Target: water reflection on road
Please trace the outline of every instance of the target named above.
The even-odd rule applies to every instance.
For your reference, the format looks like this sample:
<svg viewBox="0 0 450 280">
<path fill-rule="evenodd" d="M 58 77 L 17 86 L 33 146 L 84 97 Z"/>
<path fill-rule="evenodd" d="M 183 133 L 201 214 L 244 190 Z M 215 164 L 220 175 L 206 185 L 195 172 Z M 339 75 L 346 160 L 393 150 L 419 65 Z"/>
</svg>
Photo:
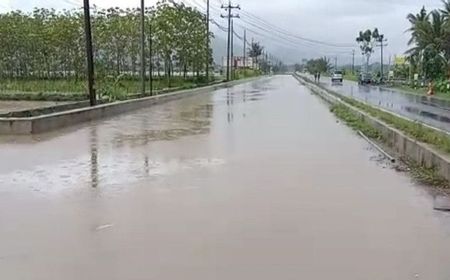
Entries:
<svg viewBox="0 0 450 280">
<path fill-rule="evenodd" d="M 404 93 L 398 90 L 372 86 L 358 85 L 358 83 L 351 81 L 344 81 L 342 85 L 332 84 L 331 81 L 325 78 L 320 82 L 328 88 L 336 91 L 341 94 L 358 99 L 367 103 L 375 105 L 417 121 L 421 122 L 446 131 L 450 132 L 450 101 L 438 99 L 432 97 L 415 95 Z"/>
<path fill-rule="evenodd" d="M 324 104 L 289 76 L 277 76 L 210 93 L 193 96 L 67 130 L 33 137 L 0 138 L 0 279 L 66 279 L 168 279 L 327 279 L 447 279 L 450 274 L 450 214 L 433 210 L 433 199 L 424 188 L 415 184 L 405 174 L 397 173 L 349 129 L 339 124 Z"/>
</svg>

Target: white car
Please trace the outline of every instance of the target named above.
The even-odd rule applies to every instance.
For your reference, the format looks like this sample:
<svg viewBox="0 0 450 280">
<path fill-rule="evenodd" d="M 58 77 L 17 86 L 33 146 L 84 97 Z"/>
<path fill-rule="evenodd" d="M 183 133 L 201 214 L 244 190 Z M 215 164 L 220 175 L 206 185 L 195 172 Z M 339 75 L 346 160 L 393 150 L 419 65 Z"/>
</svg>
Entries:
<svg viewBox="0 0 450 280">
<path fill-rule="evenodd" d="M 332 74 L 331 79 L 332 83 L 342 83 L 343 81 L 343 73 L 340 71 L 336 71 Z"/>
</svg>

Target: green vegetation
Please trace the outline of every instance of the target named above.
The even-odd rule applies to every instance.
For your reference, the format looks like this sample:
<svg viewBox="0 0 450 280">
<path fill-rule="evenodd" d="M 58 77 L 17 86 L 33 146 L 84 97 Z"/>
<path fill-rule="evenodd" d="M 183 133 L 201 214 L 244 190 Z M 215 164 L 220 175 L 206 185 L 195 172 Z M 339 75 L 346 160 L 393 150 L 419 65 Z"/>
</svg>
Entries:
<svg viewBox="0 0 450 280">
<path fill-rule="evenodd" d="M 385 141 L 381 133 L 363 119 L 352 112 L 347 106 L 341 104 L 337 104 L 332 106 L 330 110 L 340 119 L 344 121 L 347 125 L 356 131 L 360 131 L 368 137 L 373 139 L 377 142 L 381 142 Z M 434 168 L 426 168 L 406 159 L 402 160 L 408 165 L 410 173 L 417 181 L 421 183 L 444 188 L 449 188 L 449 182 L 443 178 L 439 176 Z"/>
<path fill-rule="evenodd" d="M 450 153 L 450 138 L 448 135 L 426 127 L 418 123 L 403 119 L 396 116 L 392 114 L 385 112 L 356 100 L 343 96 L 339 95 L 340 98 L 345 102 L 361 110 L 366 112 L 370 115 L 382 121 L 403 132 L 407 135 L 421 142 L 433 145 L 435 147 L 443 152 Z"/>
<path fill-rule="evenodd" d="M 367 136 L 374 139 L 379 139 L 382 137 L 378 131 L 368 124 L 362 119 L 356 115 L 351 112 L 347 107 L 341 104 L 336 104 L 331 107 L 331 111 L 339 118 L 343 120 L 347 125 L 356 130 L 363 132 Z"/>
<path fill-rule="evenodd" d="M 85 87 L 83 82 L 85 73 L 85 47 L 83 31 L 83 10 L 66 10 L 58 12 L 51 9 L 36 9 L 29 13 L 16 11 L 0 14 L 0 86 L 0 90 L 17 96 L 20 92 L 51 93 L 56 92 L 67 95 L 84 95 Z M 151 31 L 146 34 L 146 65 L 152 65 L 154 72 L 162 76 L 154 83 L 155 89 L 172 88 L 207 82 L 209 80 L 202 75 L 207 64 L 212 64 L 211 49 L 206 49 L 206 30 L 204 14 L 183 4 L 175 4 L 171 1 L 163 0 L 157 3 L 155 7 L 146 8 L 146 30 Z M 92 10 L 93 33 L 95 54 L 96 91 L 102 95 L 117 96 L 139 91 L 140 51 L 140 26 L 139 9 L 123 9 L 119 8 L 99 9 L 95 7 Z M 150 55 L 150 41 L 152 46 L 152 54 Z M 209 40 L 214 35 L 210 33 Z M 0 98 L 6 96 L 0 93 Z"/>
<path fill-rule="evenodd" d="M 309 73 L 327 73 L 332 67 L 330 63 L 330 60 L 326 57 L 321 57 L 323 58 L 313 59 L 309 60 L 306 65 L 306 68 Z"/>
<path fill-rule="evenodd" d="M 247 78 L 256 77 L 261 75 L 262 74 L 261 71 L 247 68 L 245 69 L 238 69 L 235 71 L 234 72 L 234 76 L 236 80 Z"/>
<path fill-rule="evenodd" d="M 70 80 L 60 79 L 47 80 L 43 79 L 25 79 L 15 80 L 13 79 L 0 82 L 0 100 L 35 100 L 58 101 L 75 101 L 86 100 L 88 97 L 84 89 L 85 85 L 84 81 L 80 80 L 76 81 L 71 79 Z M 118 99 L 124 99 L 140 92 L 141 81 L 137 78 L 129 79 L 123 79 L 111 77 L 110 80 L 106 79 L 98 81 L 98 93 L 101 97 L 113 100 Z M 162 78 L 153 80 L 153 89 L 156 91 L 171 89 L 191 88 L 206 83 L 192 78 L 185 79 L 181 77 L 171 78 L 170 88 L 166 79 Z"/>
<path fill-rule="evenodd" d="M 348 73 L 350 72 L 345 72 L 344 75 L 344 79 L 347 80 L 358 82 L 358 80 L 359 80 L 357 75 L 356 74 Z"/>
<path fill-rule="evenodd" d="M 442 9 L 427 12 L 425 6 L 416 14 L 412 13 L 406 16 L 411 25 L 409 30 L 411 37 L 408 43 L 411 47 L 406 53 L 408 61 L 411 67 L 411 73 L 417 73 L 421 79 L 436 81 L 438 91 L 449 92 L 446 86 L 442 88 L 438 84 L 442 83 L 446 84 L 449 77 L 450 69 L 450 0 L 444 0 Z"/>
<path fill-rule="evenodd" d="M 368 69 L 369 65 L 370 58 L 374 51 L 375 45 L 377 41 L 383 40 L 383 35 L 380 35 L 378 29 L 376 28 L 372 31 L 368 29 L 365 31 L 361 31 L 360 30 L 359 35 L 356 39 L 356 41 L 360 46 L 360 48 L 362 52 L 362 54 L 366 56 L 366 69 Z"/>
</svg>

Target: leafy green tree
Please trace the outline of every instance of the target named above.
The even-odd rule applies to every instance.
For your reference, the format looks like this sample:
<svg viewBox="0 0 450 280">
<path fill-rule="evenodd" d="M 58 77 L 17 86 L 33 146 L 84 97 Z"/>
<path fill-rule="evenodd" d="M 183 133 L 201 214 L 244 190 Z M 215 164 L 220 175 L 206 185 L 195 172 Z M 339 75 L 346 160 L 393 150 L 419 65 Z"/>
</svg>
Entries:
<svg viewBox="0 0 450 280">
<path fill-rule="evenodd" d="M 257 66 L 258 64 L 258 60 L 259 56 L 261 56 L 263 52 L 264 48 L 259 42 L 252 42 L 250 46 L 248 51 L 249 57 L 251 57 L 255 63 Z"/>
<path fill-rule="evenodd" d="M 309 73 L 325 73 L 329 71 L 332 67 L 332 66 L 329 59 L 326 57 L 322 57 L 317 59 L 312 59 L 307 62 L 306 67 Z"/>
<path fill-rule="evenodd" d="M 429 13 L 427 13 L 424 6 L 417 15 L 409 14 L 407 17 L 411 24 L 411 28 L 407 31 L 411 32 L 411 38 L 408 45 L 413 46 L 405 53 L 410 57 L 409 61 L 414 62 L 415 66 L 426 79 L 436 79 L 443 78 L 448 70 L 450 55 L 450 46 L 448 41 L 450 37 L 448 19 L 448 15 L 437 10 L 434 10 Z"/>
<path fill-rule="evenodd" d="M 376 42 L 380 37 L 379 31 L 376 27 L 372 32 L 369 28 L 365 31 L 361 31 L 360 30 L 359 35 L 356 39 L 356 41 L 360 46 L 362 53 L 366 58 L 366 66 L 367 70 L 368 70 L 370 58 L 374 51 L 375 44 Z"/>
<path fill-rule="evenodd" d="M 58 11 L 52 9 L 36 8 L 30 13 L 16 11 L 0 14 L 0 74 L 0 78 L 9 79 L 72 79 L 76 81 L 85 75 L 85 52 L 83 16 L 82 11 L 77 9 Z M 165 0 L 160 0 L 155 7 L 146 7 L 146 31 L 152 29 L 152 37 L 147 33 L 147 40 L 152 42 L 152 57 L 147 58 L 158 72 L 163 68 L 169 83 L 174 71 L 183 72 L 186 79 L 188 73 L 195 73 L 198 80 L 208 63 L 212 63 L 211 48 L 208 57 L 206 47 L 206 19 L 202 13 L 183 4 L 178 4 Z M 102 10 L 93 5 L 92 21 L 96 78 L 116 81 L 117 76 L 137 80 L 140 61 L 140 10 L 136 8 L 123 9 L 114 7 Z M 210 32 L 208 41 L 214 36 Z"/>
</svg>

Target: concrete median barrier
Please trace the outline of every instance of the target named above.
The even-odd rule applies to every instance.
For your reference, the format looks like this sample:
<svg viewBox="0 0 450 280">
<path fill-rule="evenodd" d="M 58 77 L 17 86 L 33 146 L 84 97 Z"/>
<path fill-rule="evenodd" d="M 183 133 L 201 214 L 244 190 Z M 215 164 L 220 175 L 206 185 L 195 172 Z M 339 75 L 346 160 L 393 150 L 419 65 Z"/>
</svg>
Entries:
<svg viewBox="0 0 450 280">
<path fill-rule="evenodd" d="M 260 77 L 221 83 L 193 89 L 183 90 L 165 94 L 105 104 L 92 107 L 87 107 L 32 117 L 6 117 L 0 118 L 0 134 L 7 135 L 17 135 L 36 134 L 70 126 L 81 123 L 109 117 L 154 105 L 185 97 L 190 95 L 204 93 L 248 82 L 260 78 Z"/>
<path fill-rule="evenodd" d="M 356 115 L 371 126 L 380 132 L 386 145 L 396 152 L 400 156 L 412 161 L 421 166 L 434 169 L 438 175 L 447 180 L 450 181 L 450 155 L 443 152 L 428 144 L 419 141 L 407 135 L 401 131 L 353 106 L 340 99 L 338 93 L 331 93 L 317 85 L 294 73 L 294 77 L 301 83 L 313 92 L 330 104 L 341 104 L 347 107 L 352 113 Z"/>
</svg>

